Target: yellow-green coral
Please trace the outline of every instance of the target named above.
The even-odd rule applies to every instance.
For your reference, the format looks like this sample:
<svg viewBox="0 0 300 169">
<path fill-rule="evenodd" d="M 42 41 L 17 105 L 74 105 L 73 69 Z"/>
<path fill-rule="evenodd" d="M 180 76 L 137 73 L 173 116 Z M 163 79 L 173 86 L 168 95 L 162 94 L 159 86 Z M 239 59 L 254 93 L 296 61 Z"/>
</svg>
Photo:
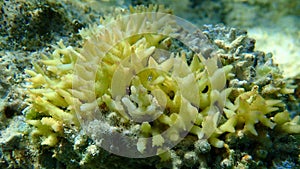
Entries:
<svg viewBox="0 0 300 169">
<path fill-rule="evenodd" d="M 57 136 L 63 136 L 64 127 L 79 127 L 79 122 L 91 137 L 100 145 L 104 142 L 102 136 L 117 133 L 137 137 L 136 148 L 140 154 L 146 153 L 149 147 L 155 148 L 155 154 L 162 153 L 169 143 L 176 143 L 183 138 L 183 133 L 194 135 L 199 139 L 208 139 L 209 143 L 218 148 L 224 147 L 224 143 L 219 136 L 225 133 L 233 133 L 237 130 L 243 130 L 243 132 L 258 135 L 256 124 L 261 124 L 271 129 L 289 133 L 299 133 L 299 116 L 291 119 L 286 111 L 282 112 L 285 108 L 281 101 L 263 97 L 259 90 L 258 86 L 253 86 L 251 91 L 239 90 L 232 88 L 224 89 L 226 82 L 234 76 L 235 67 L 228 65 L 219 68 L 217 56 L 223 55 L 217 52 L 212 54 L 208 57 L 204 57 L 193 48 L 194 51 L 179 50 L 167 55 L 167 54 L 158 50 L 170 50 L 172 45 L 176 46 L 175 35 L 180 33 L 186 34 L 173 18 L 168 15 L 158 13 L 166 11 L 160 7 L 152 6 L 146 8 L 140 6 L 136 9 L 132 8 L 128 11 L 123 11 L 124 18 L 118 16 L 102 19 L 102 25 L 83 29 L 80 33 L 84 40 L 82 48 L 75 49 L 71 47 L 66 47 L 60 42 L 54 52 L 49 57 L 43 56 L 41 63 L 44 65 L 34 64 L 35 71 L 27 70 L 28 75 L 33 76 L 27 80 L 32 83 L 29 90 L 31 106 L 27 115 L 28 123 L 37 127 L 33 133 L 44 137 L 42 144 L 54 146 L 57 142 Z M 259 76 L 263 77 L 268 73 L 266 69 L 260 69 Z M 236 43 L 240 43 L 244 37 L 242 37 L 227 47 L 232 49 Z M 186 39 L 194 36 L 187 34 Z M 226 45 L 218 42 L 221 47 Z M 195 35 L 195 42 L 199 40 Z M 134 16 L 125 16 L 130 13 Z M 133 15 L 145 12 L 141 15 Z"/>
<path fill-rule="evenodd" d="M 58 142 L 57 136 L 63 136 L 64 127 L 80 126 L 73 107 L 74 103 L 73 97 L 70 91 L 72 88 L 72 80 L 74 65 L 76 61 L 76 57 L 69 48 L 66 48 L 61 41 L 56 48 L 56 49 L 49 57 L 44 55 L 42 56 L 41 65 L 34 63 L 34 70 L 26 70 L 26 73 L 32 77 L 27 80 L 30 82 L 28 92 L 30 96 L 29 100 L 31 103 L 30 108 L 26 115 L 28 120 L 28 123 L 35 126 L 36 128 L 32 135 L 41 135 L 44 137 L 42 144 L 53 146 Z"/>
<path fill-rule="evenodd" d="M 64 46 L 61 40 L 56 47 L 54 52 L 48 56 L 42 55 L 41 62 L 33 64 L 35 70 L 26 70 L 26 73 L 32 77 L 28 79 L 30 83 L 28 92 L 30 96 L 29 101 L 31 104 L 27 113 L 28 123 L 36 126 L 35 131 L 31 134 L 42 135 L 44 139 L 43 139 L 42 144 L 54 146 L 57 142 L 57 136 L 63 136 L 63 129 L 66 127 L 79 127 L 79 123 L 76 116 L 74 109 L 78 104 L 78 99 L 76 100 L 74 96 L 83 99 L 81 93 L 75 91 L 76 85 L 73 85 L 73 75 L 75 68 L 75 64 L 78 58 L 84 58 L 85 53 L 80 52 L 80 50 L 75 50 L 71 47 Z M 81 36 L 86 40 L 92 38 L 97 35 L 97 28 L 91 26 L 90 29 L 81 30 Z M 155 11 L 159 10 L 169 12 L 162 7 L 155 6 L 151 6 L 148 8 L 141 7 L 136 9 L 131 8 L 131 12 L 140 12 Z M 153 43 L 160 40 L 161 35 L 150 35 L 146 37 L 149 42 Z M 109 43 L 115 35 L 113 34 L 105 34 L 102 39 L 104 43 Z M 99 87 L 97 86 L 96 90 L 99 95 L 104 95 L 103 91 L 100 91 L 105 84 L 101 83 Z M 85 73 L 80 77 L 86 77 Z M 103 23 L 108 21 L 110 19 L 106 19 Z M 139 37 L 133 39 L 139 39 Z M 80 85 L 81 83 L 76 84 Z"/>
<path fill-rule="evenodd" d="M 244 123 L 244 131 L 248 131 L 254 135 L 258 135 L 258 134 L 255 128 L 255 124 L 260 123 L 267 127 L 273 129 L 276 125 L 276 123 L 282 127 L 282 125 L 286 125 L 290 121 L 286 116 L 286 111 L 284 114 L 285 116 L 281 115 L 283 113 L 277 113 L 274 120 L 270 120 L 273 118 L 268 117 L 270 113 L 277 111 L 280 107 L 284 106 L 281 100 L 277 100 L 265 99 L 258 93 L 258 86 L 254 86 L 251 91 L 243 93 L 237 97 L 233 103 L 229 101 L 226 104 L 226 108 L 224 108 L 225 115 L 229 120 L 223 124 L 220 128 L 222 131 L 233 132 L 235 131 L 234 128 L 237 125 Z M 228 127 L 232 128 L 229 130 L 228 129 Z M 226 124 L 230 122 L 230 125 Z M 297 132 L 296 130 L 293 132 Z"/>
</svg>

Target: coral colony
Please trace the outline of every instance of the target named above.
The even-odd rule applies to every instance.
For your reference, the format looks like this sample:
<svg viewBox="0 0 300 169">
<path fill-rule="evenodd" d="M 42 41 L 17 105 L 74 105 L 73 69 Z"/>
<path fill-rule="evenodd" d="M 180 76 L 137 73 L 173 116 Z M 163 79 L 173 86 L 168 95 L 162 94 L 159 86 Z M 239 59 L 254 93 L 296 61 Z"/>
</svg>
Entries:
<svg viewBox="0 0 300 169">
<path fill-rule="evenodd" d="M 231 39 L 216 39 L 208 34 L 213 29 L 208 26 L 204 32 L 198 31 L 183 21 L 171 15 L 171 11 L 160 6 L 151 5 L 148 7 L 138 6 L 101 19 L 101 25 L 92 25 L 79 31 L 83 41 L 80 47 L 65 46 L 62 41 L 58 42 L 53 53 L 41 56 L 41 60 L 33 64 L 34 68 L 25 72 L 31 77 L 27 79 L 30 106 L 26 114 L 26 122 L 36 127 L 30 136 L 39 139 L 41 144 L 55 147 L 65 135 L 66 129 L 76 131 L 83 130 L 97 145 L 108 151 L 121 156 L 138 158 L 159 155 L 162 162 L 172 160 L 173 167 L 180 166 L 180 158 L 193 161 L 188 165 L 197 165 L 202 158 L 201 154 L 210 150 L 211 146 L 218 149 L 224 148 L 230 151 L 230 147 L 225 140 L 234 135 L 249 135 L 249 137 L 260 137 L 268 130 L 272 130 L 282 133 L 300 133 L 299 116 L 291 118 L 281 97 L 292 95 L 294 90 L 281 81 L 281 76 L 277 67 L 270 62 L 271 58 L 244 47 L 252 41 L 244 34 L 237 33 L 235 29 L 223 30 L 229 32 Z M 185 140 L 186 148 L 181 150 L 181 156 L 177 144 Z M 267 80 L 271 75 L 274 80 Z M 195 147 L 190 150 L 186 147 Z"/>
</svg>

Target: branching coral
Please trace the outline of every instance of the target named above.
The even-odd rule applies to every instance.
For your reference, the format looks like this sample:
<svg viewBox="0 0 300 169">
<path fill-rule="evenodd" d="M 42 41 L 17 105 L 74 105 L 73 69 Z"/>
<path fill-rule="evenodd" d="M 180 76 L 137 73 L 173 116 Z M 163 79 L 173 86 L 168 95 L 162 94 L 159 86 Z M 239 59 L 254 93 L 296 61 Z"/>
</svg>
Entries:
<svg viewBox="0 0 300 169">
<path fill-rule="evenodd" d="M 29 90 L 31 106 L 27 114 L 28 123 L 34 125 L 37 129 L 32 133 L 44 136 L 43 144 L 54 146 L 57 142 L 57 136 L 63 136 L 64 128 L 74 126 L 79 127 L 79 122 L 88 135 L 100 146 L 109 151 L 119 155 L 130 157 L 145 157 L 159 154 L 176 145 L 187 135 L 202 141 L 207 139 L 210 144 L 218 148 L 226 147 L 221 136 L 227 133 L 234 133 L 238 130 L 258 136 L 257 124 L 282 132 L 293 133 L 299 133 L 299 117 L 297 116 L 292 120 L 286 111 L 283 103 L 279 100 L 281 96 L 271 92 L 267 89 L 267 85 L 278 87 L 285 86 L 281 83 L 266 80 L 271 73 L 270 65 L 261 65 L 260 61 L 251 54 L 240 54 L 242 47 L 238 45 L 243 42 L 246 36 L 242 35 L 236 38 L 233 32 L 232 41 L 228 42 L 220 40 L 213 41 L 221 50 L 217 50 L 199 30 L 168 14 L 169 10 L 157 6 L 132 8 L 128 11 L 124 11 L 119 15 L 101 20 L 102 25 L 90 27 L 79 31 L 84 40 L 82 48 L 65 47 L 61 42 L 54 52 L 48 57 L 44 56 L 41 63 L 45 65 L 34 64 L 35 70 L 25 71 L 32 77 L 27 80 L 32 83 Z M 288 94 L 293 91 L 287 88 L 281 88 L 281 94 Z M 160 155 L 167 160 L 172 152 Z M 224 88 L 225 84 L 229 84 L 228 88 Z"/>
<path fill-rule="evenodd" d="M 70 48 L 66 48 L 61 41 L 54 52 L 50 56 L 50 57 L 43 55 L 41 62 L 44 66 L 40 66 L 36 62 L 34 65 L 35 71 L 31 70 L 26 70 L 26 73 L 32 77 L 27 80 L 32 83 L 28 87 L 30 96 L 29 101 L 32 102 L 26 115 L 28 120 L 28 123 L 36 126 L 36 130 L 31 134 L 36 135 L 43 135 L 45 138 L 42 143 L 42 144 L 54 146 L 58 141 L 57 136 L 63 134 L 63 127 L 70 127 L 74 125 L 78 127 L 79 125 L 74 109 L 71 107 L 74 105 L 73 101 L 73 97 L 70 91 L 72 88 L 72 75 L 76 58 L 71 52 Z"/>
<path fill-rule="evenodd" d="M 151 155 L 161 152 L 180 141 L 190 130 L 197 119 L 198 126 L 194 126 L 194 133 L 201 139 L 210 137 L 216 130 L 221 112 L 227 95 L 227 91 L 222 91 L 225 85 L 225 72 L 229 72 L 231 66 L 220 68 L 207 39 L 200 31 L 189 25 L 179 26 L 177 22 L 184 22 L 173 16 L 157 12 L 148 13 L 156 8 L 151 6 L 147 9 L 131 9 L 135 14 L 123 17 L 117 17 L 110 20 L 105 26 L 82 32 L 87 39 L 81 52 L 82 58 L 78 63 L 75 71 L 77 76 L 74 80 L 74 93 L 80 100 L 77 108 L 82 124 L 94 139 L 106 149 L 123 156 L 149 156 L 148 151 Z M 192 52 L 182 51 L 178 54 L 166 55 L 161 49 L 169 49 L 168 44 L 174 42 L 175 37 L 187 45 Z M 122 144 L 129 144 L 130 149 L 136 145 L 138 150 L 128 150 Z M 112 138 L 122 141 L 121 145 L 114 144 Z M 126 138 L 137 135 L 142 138 Z"/>
</svg>

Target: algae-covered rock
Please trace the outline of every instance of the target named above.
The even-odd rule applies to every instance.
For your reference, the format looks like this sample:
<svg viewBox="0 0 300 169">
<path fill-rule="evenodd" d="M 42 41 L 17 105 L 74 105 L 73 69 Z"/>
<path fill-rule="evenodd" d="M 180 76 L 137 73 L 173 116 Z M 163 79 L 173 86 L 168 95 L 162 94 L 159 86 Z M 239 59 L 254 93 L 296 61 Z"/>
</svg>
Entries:
<svg viewBox="0 0 300 169">
<path fill-rule="evenodd" d="M 66 17 L 65 12 L 58 3 L 52 3 L 48 1 L 27 1 L 14 0 L 10 1 L 4 1 L 1 5 L 1 9 L 2 16 L 0 20 L 1 26 L 0 30 L 1 34 L 1 41 L 0 46 L 4 49 L 10 49 L 37 50 L 40 46 L 45 46 L 49 43 L 52 43 L 59 40 L 55 37 L 62 37 L 66 35 L 73 32 L 72 27 L 73 27 L 72 22 Z"/>
</svg>

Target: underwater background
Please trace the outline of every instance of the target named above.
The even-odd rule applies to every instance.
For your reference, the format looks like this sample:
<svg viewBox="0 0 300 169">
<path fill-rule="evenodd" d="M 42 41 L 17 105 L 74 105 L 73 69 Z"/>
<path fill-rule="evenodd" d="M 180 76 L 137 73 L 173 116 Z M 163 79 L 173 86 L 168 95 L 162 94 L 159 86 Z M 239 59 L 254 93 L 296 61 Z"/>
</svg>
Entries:
<svg viewBox="0 0 300 169">
<path fill-rule="evenodd" d="M 206 168 L 300 168 L 300 47 L 300 0 L 144 0 L 58 0 L 0 0 L 1 11 L 0 26 L 0 168 L 110 168 Z M 140 48 L 146 50 L 153 46 L 174 52 L 181 52 L 180 57 L 187 57 L 187 64 L 194 74 L 207 79 L 199 82 L 199 91 L 204 83 L 200 98 L 208 99 L 206 106 L 198 107 L 193 104 L 189 107 L 198 108 L 199 113 L 189 134 L 177 145 L 165 153 L 145 158 L 129 158 L 116 155 L 102 148 L 95 135 L 103 128 L 91 127 L 94 123 L 89 123 L 87 128 L 92 128 L 91 133 L 84 131 L 88 115 L 76 115 L 76 102 L 70 101 L 75 98 L 83 102 L 85 95 L 75 94 L 72 85 L 76 62 L 81 55 L 97 55 L 87 50 L 101 51 L 104 44 L 95 44 L 99 42 L 118 38 L 118 34 L 113 30 L 107 34 L 101 34 L 101 28 L 107 26 L 119 16 L 144 12 L 160 12 L 169 13 L 184 19 L 200 29 L 220 58 L 222 65 L 219 69 L 225 72 L 224 80 L 229 90 L 220 91 L 215 96 L 210 83 L 215 76 L 205 75 L 204 66 L 190 58 L 194 53 L 188 50 L 186 45 L 165 37 L 135 37 L 128 42 L 132 50 L 137 53 Z M 104 118 L 120 132 L 126 131 L 134 136 L 138 134 L 154 136 L 160 126 L 164 127 L 169 122 L 159 121 L 165 124 L 145 123 L 136 125 L 126 124 L 117 112 L 117 101 L 108 99 L 106 89 L 97 105 L 101 112 L 107 113 Z M 226 101 L 214 100 L 224 107 L 217 120 L 211 119 L 205 108 L 213 106 L 213 97 L 220 98 L 224 96 Z M 148 147 L 139 141 L 136 148 L 141 152 Z M 162 89 L 170 99 L 174 98 L 167 89 Z M 200 73 L 192 68 L 192 63 L 199 66 Z M 167 31 L 168 20 L 160 26 Z M 168 113 L 178 110 L 176 106 L 171 107 Z M 120 44 L 116 48 L 121 51 L 126 48 Z M 104 72 L 100 77 L 108 78 Z M 109 68 L 97 71 L 107 72 Z M 108 62 L 119 63 L 118 61 L 108 60 Z M 137 46 L 146 41 L 145 46 Z M 79 74 L 83 78 L 89 74 Z M 207 131 L 210 126 L 215 131 Z M 165 143 L 155 142 L 156 146 Z M 99 93 L 104 87 L 100 85 Z M 176 117 L 169 114 L 171 119 Z M 101 84 L 107 82 L 99 80 Z"/>
</svg>

